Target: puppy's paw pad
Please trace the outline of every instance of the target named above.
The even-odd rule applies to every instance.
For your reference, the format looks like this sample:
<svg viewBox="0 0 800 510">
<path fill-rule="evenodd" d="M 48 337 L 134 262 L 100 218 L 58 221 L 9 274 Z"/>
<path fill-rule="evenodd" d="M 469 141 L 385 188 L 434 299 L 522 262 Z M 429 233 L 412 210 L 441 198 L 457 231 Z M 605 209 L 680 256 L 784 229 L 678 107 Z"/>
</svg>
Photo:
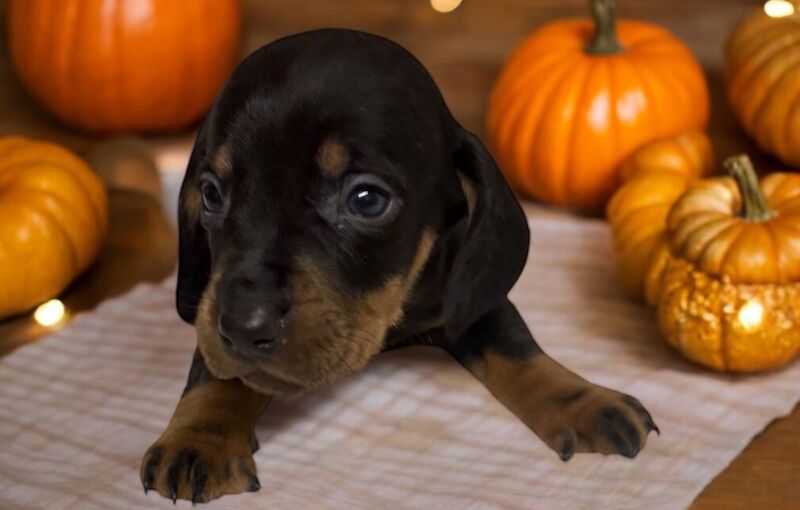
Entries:
<svg viewBox="0 0 800 510">
<path fill-rule="evenodd" d="M 260 484 L 256 475 L 256 469 L 248 442 L 231 440 L 223 437 L 209 438 L 202 434 L 192 433 L 188 431 L 168 431 L 148 450 L 143 459 L 141 469 L 141 478 L 145 493 L 153 489 L 163 496 L 173 500 L 182 499 L 195 503 L 208 502 L 223 495 L 260 490 Z"/>
<path fill-rule="evenodd" d="M 635 457 L 644 446 L 650 430 L 660 433 L 648 411 L 633 397 L 599 387 L 592 387 L 581 391 L 577 391 L 568 398 L 561 397 L 554 400 L 553 419 L 550 427 L 551 433 L 544 439 L 563 461 L 569 460 L 575 452 L 596 452 L 608 454 L 619 454 L 629 458 Z"/>
</svg>

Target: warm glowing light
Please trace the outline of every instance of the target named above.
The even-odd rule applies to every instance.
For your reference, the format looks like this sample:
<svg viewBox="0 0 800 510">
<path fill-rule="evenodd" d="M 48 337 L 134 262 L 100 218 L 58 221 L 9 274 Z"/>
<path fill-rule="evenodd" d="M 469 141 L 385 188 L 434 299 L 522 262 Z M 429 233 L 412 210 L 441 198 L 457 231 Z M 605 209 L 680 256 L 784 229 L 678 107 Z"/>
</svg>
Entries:
<svg viewBox="0 0 800 510">
<path fill-rule="evenodd" d="M 438 12 L 443 13 L 447 13 L 452 11 L 456 9 L 462 2 L 462 0 L 431 0 L 431 4 L 432 8 Z"/>
<path fill-rule="evenodd" d="M 751 300 L 741 307 L 738 313 L 738 320 L 744 329 L 749 331 L 757 328 L 762 324 L 764 311 L 761 303 L 755 300 Z"/>
<path fill-rule="evenodd" d="M 62 302 L 57 299 L 53 299 L 44 303 L 37 308 L 33 316 L 37 323 L 47 327 L 55 325 L 61 321 L 65 314 L 65 308 Z"/>
<path fill-rule="evenodd" d="M 769 0 L 764 5 L 764 11 L 768 16 L 776 18 L 784 17 L 793 15 L 795 11 L 795 8 L 792 2 L 785 0 Z"/>
</svg>

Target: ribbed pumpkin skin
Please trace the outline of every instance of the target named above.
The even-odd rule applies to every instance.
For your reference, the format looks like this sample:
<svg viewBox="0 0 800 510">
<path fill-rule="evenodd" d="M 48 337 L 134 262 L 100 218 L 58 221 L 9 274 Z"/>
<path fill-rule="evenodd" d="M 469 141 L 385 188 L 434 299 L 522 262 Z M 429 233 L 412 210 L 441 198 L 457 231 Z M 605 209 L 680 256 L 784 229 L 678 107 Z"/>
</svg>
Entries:
<svg viewBox="0 0 800 510">
<path fill-rule="evenodd" d="M 25 311 L 58 294 L 93 261 L 101 246 L 108 222 L 107 197 L 104 185 L 82 160 L 62 147 L 49 143 L 33 141 L 18 137 L 0 138 L 0 252 L 0 319 Z"/>
<path fill-rule="evenodd" d="M 783 365 L 800 353 L 800 175 L 791 173 L 773 173 L 758 182 L 751 169 L 747 187 L 728 177 L 705 179 L 691 186 L 673 206 L 667 219 L 667 233 L 671 246 L 671 257 L 663 272 L 658 311 L 660 329 L 667 341 L 691 360 L 717 370 L 749 372 L 769 369 Z M 759 308 L 758 319 L 749 325 L 740 318 L 747 305 Z"/>
<path fill-rule="evenodd" d="M 500 76 L 491 96 L 488 117 L 488 133 L 496 156 L 510 183 L 523 194 L 557 205 L 588 209 L 603 207 L 619 183 L 619 164 L 636 149 L 644 143 L 707 126 L 709 112 L 708 90 L 701 69 L 686 46 L 666 31 L 650 24 L 627 20 L 617 21 L 617 38 L 625 50 L 615 55 L 593 55 L 584 51 L 594 34 L 593 22 L 586 20 L 566 20 L 545 25 L 528 38 L 511 56 Z"/>
<path fill-rule="evenodd" d="M 773 173 L 764 178 L 760 185 L 768 205 L 775 214 L 773 218 L 758 222 L 750 222 L 741 217 L 742 197 L 733 179 L 725 177 L 703 180 L 692 186 L 675 204 L 668 215 L 667 224 L 673 254 L 697 266 L 700 270 L 716 278 L 727 277 L 732 283 L 755 284 L 784 284 L 800 281 L 800 175 L 788 173 Z"/>
<path fill-rule="evenodd" d="M 14 69 L 32 95 L 49 111 L 66 124 L 93 132 L 124 131 L 155 132 L 177 130 L 200 118 L 206 111 L 235 63 L 239 45 L 239 9 L 236 0 L 10 0 L 8 13 L 10 53 Z"/>
<path fill-rule="evenodd" d="M 760 8 L 741 23 L 731 35 L 726 47 L 726 77 L 729 101 L 733 110 L 745 131 L 755 139 L 761 148 L 777 156 L 789 165 L 800 167 L 800 4 L 794 15 L 781 18 L 770 18 Z"/>
<path fill-rule="evenodd" d="M 669 244 L 666 233 L 666 219 L 671 207 L 684 191 L 696 180 L 711 173 L 714 159 L 710 141 L 702 132 L 690 132 L 681 135 L 650 143 L 635 151 L 621 167 L 621 176 L 623 183 L 613 196 L 607 207 L 607 218 L 611 227 L 617 259 L 618 274 L 624 289 L 631 296 L 644 297 L 649 304 L 656 306 L 660 292 L 661 274 L 669 257 Z"/>
</svg>

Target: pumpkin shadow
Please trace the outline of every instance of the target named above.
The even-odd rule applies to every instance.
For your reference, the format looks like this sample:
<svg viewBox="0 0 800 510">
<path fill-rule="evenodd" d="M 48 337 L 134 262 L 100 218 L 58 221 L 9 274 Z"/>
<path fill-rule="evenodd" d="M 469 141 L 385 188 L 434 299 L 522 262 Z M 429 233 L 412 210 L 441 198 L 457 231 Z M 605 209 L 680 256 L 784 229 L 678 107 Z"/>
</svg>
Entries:
<svg viewBox="0 0 800 510">
<path fill-rule="evenodd" d="M 557 346 L 559 335 L 569 335 L 581 339 L 577 347 L 588 351 L 606 349 L 619 351 L 615 356 L 622 362 L 632 362 L 648 371 L 676 371 L 692 373 L 711 373 L 685 359 L 662 338 L 657 326 L 657 311 L 640 300 L 627 296 L 621 288 L 609 227 L 603 220 L 574 214 L 567 215 L 526 203 L 525 208 L 530 220 L 533 241 L 521 288 L 512 291 L 512 301 L 523 303 L 530 300 L 543 308 L 532 311 L 527 319 L 529 329 L 548 352 L 548 346 Z M 537 243 L 537 231 L 555 241 L 554 247 L 548 243 Z M 572 239 L 563 245 L 552 237 L 564 233 Z M 554 293 L 555 288 L 563 295 L 543 300 L 541 293 Z M 567 248 L 581 253 L 574 256 L 563 256 Z M 550 330 L 549 337 L 539 336 L 537 329 L 545 331 Z M 593 262 L 589 263 L 586 253 L 590 253 Z M 535 297 L 528 297 L 524 293 L 534 293 Z M 551 325 L 556 319 L 561 324 Z M 578 229 L 569 234 L 568 229 Z"/>
<path fill-rule="evenodd" d="M 602 274 L 589 279 L 582 275 L 572 275 L 568 284 L 578 287 L 580 296 L 575 303 L 575 309 L 582 311 L 569 318 L 574 333 L 587 340 L 585 344 L 586 349 L 623 348 L 618 357 L 620 362 L 633 360 L 642 370 L 642 377 L 648 373 L 669 372 L 701 376 L 731 383 L 735 383 L 746 380 L 754 375 L 716 372 L 689 360 L 668 344 L 659 331 L 657 310 L 643 301 L 625 295 L 621 290 L 616 267 L 610 266 L 607 271 L 597 272 Z"/>
</svg>

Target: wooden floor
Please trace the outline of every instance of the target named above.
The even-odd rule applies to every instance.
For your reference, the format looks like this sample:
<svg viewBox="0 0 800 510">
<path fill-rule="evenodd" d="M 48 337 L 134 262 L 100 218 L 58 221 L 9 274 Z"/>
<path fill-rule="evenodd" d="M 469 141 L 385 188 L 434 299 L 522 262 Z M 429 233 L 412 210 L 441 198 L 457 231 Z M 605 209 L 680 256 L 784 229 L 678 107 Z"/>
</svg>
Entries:
<svg viewBox="0 0 800 510">
<path fill-rule="evenodd" d="M 580 15 L 586 11 L 586 0 L 466 0 L 454 13 L 443 15 L 432 11 L 427 0 L 305 0 L 301 2 L 270 0 L 246 0 L 244 54 L 278 37 L 310 29 L 335 26 L 362 29 L 392 38 L 407 47 L 427 66 L 439 84 L 451 109 L 465 127 L 483 136 L 485 108 L 491 86 L 507 54 L 535 27 L 554 18 Z M 689 44 L 706 69 L 713 96 L 713 111 L 710 133 L 720 158 L 743 149 L 755 155 L 757 160 L 775 163 L 759 153 L 737 128 L 725 104 L 722 80 L 722 48 L 726 37 L 736 22 L 760 2 L 748 0 L 619 0 L 621 14 L 646 20 L 666 27 Z M 800 509 L 800 409 L 796 408 L 790 417 L 775 422 L 706 488 L 694 504 L 694 509 Z M 169 272 L 175 255 L 168 247 L 175 236 L 164 222 L 154 219 L 143 226 L 129 220 L 132 211 L 152 211 L 151 199 L 113 190 L 112 201 L 117 212 L 111 220 L 116 232 L 97 271 L 107 271 L 105 279 L 88 276 L 70 292 L 79 296 L 84 309 L 107 296 L 124 291 L 138 279 L 158 279 Z M 0 35 L 0 133 L 21 133 L 54 139 L 85 152 L 96 140 L 61 129 L 31 104 L 12 78 L 5 53 L 5 38 Z M 21 319 L 12 323 L 0 324 L 0 354 L 39 334 Z M 149 143 L 160 144 L 190 136 L 150 138 Z M 137 270 L 120 272 L 106 269 L 134 264 Z M 160 254 L 152 254 L 152 245 L 164 247 Z M 4 15 L 4 1 L 0 0 L 0 19 Z"/>
</svg>

